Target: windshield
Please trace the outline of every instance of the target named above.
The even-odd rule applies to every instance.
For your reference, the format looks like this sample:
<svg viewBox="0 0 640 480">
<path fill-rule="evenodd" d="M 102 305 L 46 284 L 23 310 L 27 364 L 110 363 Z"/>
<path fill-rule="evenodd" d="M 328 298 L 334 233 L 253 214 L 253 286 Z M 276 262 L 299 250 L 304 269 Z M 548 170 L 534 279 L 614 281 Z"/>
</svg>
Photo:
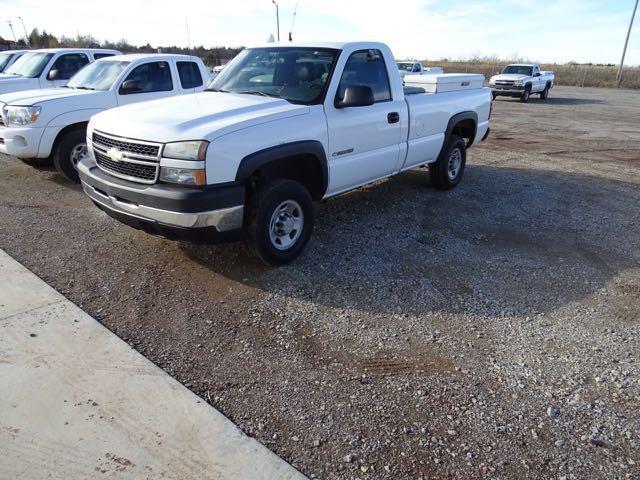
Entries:
<svg viewBox="0 0 640 480">
<path fill-rule="evenodd" d="M 1 54 L 0 55 L 0 72 L 2 72 L 14 55 L 15 54 L 9 53 L 3 53 Z"/>
<path fill-rule="evenodd" d="M 126 61 L 116 61 L 108 60 L 106 61 L 97 61 L 88 65 L 82 69 L 75 75 L 71 79 L 67 85 L 70 88 L 75 88 L 106 91 L 109 90 L 121 73 L 130 63 Z"/>
<path fill-rule="evenodd" d="M 27 53 L 18 59 L 14 64 L 9 67 L 5 73 L 15 75 L 31 78 L 39 77 L 54 54 L 52 53 L 37 53 Z"/>
<path fill-rule="evenodd" d="M 515 74 L 528 76 L 532 76 L 532 72 L 533 68 L 530 66 L 526 66 L 510 65 L 505 68 L 502 73 L 505 74 Z"/>
<path fill-rule="evenodd" d="M 338 54 L 338 50 L 294 47 L 268 47 L 266 48 L 246 49 L 230 62 L 210 84 L 207 90 L 237 93 L 247 93 L 281 98 L 291 102 L 310 105 L 322 102 L 329 77 Z"/>
<path fill-rule="evenodd" d="M 398 69 L 401 70 L 408 71 L 412 71 L 414 63 L 404 62 L 397 62 Z"/>
</svg>

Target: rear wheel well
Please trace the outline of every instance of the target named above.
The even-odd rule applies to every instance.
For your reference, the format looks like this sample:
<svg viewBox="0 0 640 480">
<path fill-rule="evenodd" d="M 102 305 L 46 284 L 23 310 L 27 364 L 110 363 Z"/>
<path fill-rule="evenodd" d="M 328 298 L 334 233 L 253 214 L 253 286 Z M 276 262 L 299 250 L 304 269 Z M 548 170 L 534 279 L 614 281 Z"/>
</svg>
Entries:
<svg viewBox="0 0 640 480">
<path fill-rule="evenodd" d="M 323 179 L 323 171 L 321 162 L 314 154 L 299 154 L 297 155 L 289 156 L 276 159 L 262 165 L 252 172 L 245 180 L 250 193 L 254 191 L 259 184 L 263 184 L 276 179 L 287 179 L 296 181 L 305 187 L 309 192 L 313 200 L 320 200 L 324 196 L 326 188 Z"/>
<path fill-rule="evenodd" d="M 451 134 L 464 138 L 467 144 L 467 148 L 471 146 L 475 138 L 476 132 L 476 123 L 473 119 L 469 118 L 460 121 L 455 125 L 451 131 Z"/>
<path fill-rule="evenodd" d="M 65 127 L 58 133 L 52 147 L 51 155 L 54 155 L 59 144 L 63 137 L 68 133 L 72 131 L 81 130 L 86 130 L 87 126 L 88 126 L 88 122 L 81 122 L 72 124 Z"/>
</svg>

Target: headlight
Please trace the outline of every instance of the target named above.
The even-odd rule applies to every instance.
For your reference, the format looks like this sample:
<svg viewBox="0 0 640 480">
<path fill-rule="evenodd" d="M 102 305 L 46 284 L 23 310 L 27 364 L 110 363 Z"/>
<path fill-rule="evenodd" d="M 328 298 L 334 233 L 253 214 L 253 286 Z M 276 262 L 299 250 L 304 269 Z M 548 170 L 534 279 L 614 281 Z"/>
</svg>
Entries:
<svg viewBox="0 0 640 480">
<path fill-rule="evenodd" d="M 31 106 L 27 107 L 23 106 L 5 106 L 3 112 L 7 126 L 25 126 L 35 122 L 38 118 L 41 112 L 41 107 L 37 106 Z"/>
<path fill-rule="evenodd" d="M 524 84 L 522 80 L 516 80 L 514 83 L 515 86 L 523 86 Z"/>
<path fill-rule="evenodd" d="M 205 160 L 207 150 L 209 143 L 208 141 L 187 141 L 183 142 L 179 142 L 167 143 L 164 147 L 162 156 L 166 158 L 195 161 L 201 161 Z"/>
<path fill-rule="evenodd" d="M 206 176 L 205 169 L 193 169 L 169 167 L 162 166 L 160 172 L 160 181 L 177 184 L 199 186 L 206 184 Z"/>
</svg>

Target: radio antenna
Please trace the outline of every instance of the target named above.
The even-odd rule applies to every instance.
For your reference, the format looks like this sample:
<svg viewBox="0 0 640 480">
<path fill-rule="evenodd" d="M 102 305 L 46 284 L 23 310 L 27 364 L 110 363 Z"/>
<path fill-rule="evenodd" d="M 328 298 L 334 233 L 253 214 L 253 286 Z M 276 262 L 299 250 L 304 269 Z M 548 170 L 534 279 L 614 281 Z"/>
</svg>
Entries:
<svg viewBox="0 0 640 480">
<path fill-rule="evenodd" d="M 297 12 L 298 5 L 299 1 L 296 1 L 291 24 L 289 35 L 289 41 L 293 41 L 292 35 L 295 21 Z"/>
<path fill-rule="evenodd" d="M 186 30 L 188 43 L 188 55 L 191 56 L 191 50 L 190 37 L 190 33 L 189 26 L 188 17 L 185 17 L 186 26 Z"/>
</svg>

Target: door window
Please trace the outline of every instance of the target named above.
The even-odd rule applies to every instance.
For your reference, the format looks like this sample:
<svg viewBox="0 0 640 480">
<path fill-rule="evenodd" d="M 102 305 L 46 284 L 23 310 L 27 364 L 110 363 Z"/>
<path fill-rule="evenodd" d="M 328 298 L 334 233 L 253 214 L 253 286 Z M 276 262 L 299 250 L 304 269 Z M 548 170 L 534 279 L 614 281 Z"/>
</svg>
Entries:
<svg viewBox="0 0 640 480">
<path fill-rule="evenodd" d="M 96 60 L 107 57 L 114 56 L 116 55 L 113 53 L 94 53 L 93 55 L 95 60 Z"/>
<path fill-rule="evenodd" d="M 200 70 L 195 62 L 177 61 L 177 67 L 181 84 L 183 89 L 195 88 L 203 85 L 203 82 Z"/>
<path fill-rule="evenodd" d="M 150 62 L 136 67 L 128 76 L 124 81 L 132 80 L 137 82 L 139 89 L 134 93 L 146 93 L 168 91 L 173 90 L 173 85 L 170 68 L 168 62 Z"/>
<path fill-rule="evenodd" d="M 338 88 L 338 97 L 343 98 L 346 87 L 351 86 L 368 86 L 373 90 L 375 103 L 391 100 L 391 91 L 385 63 L 382 54 L 379 50 L 372 49 L 353 52 L 347 61 Z"/>
<path fill-rule="evenodd" d="M 83 67 L 90 63 L 87 55 L 80 53 L 76 53 L 72 54 L 66 54 L 62 55 L 56 60 L 50 70 L 57 70 L 61 72 L 61 76 L 57 79 L 62 80 L 68 80 Z"/>
</svg>

